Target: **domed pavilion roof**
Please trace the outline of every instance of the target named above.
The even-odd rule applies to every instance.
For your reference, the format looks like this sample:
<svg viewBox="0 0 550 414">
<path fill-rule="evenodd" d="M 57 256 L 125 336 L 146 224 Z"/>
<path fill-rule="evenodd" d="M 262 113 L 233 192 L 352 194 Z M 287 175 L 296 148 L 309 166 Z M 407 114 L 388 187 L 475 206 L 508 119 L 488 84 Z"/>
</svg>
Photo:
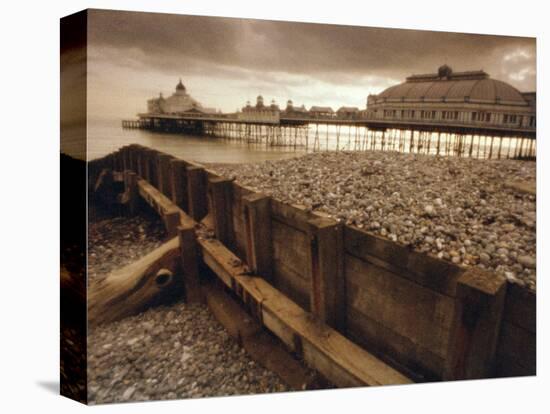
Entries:
<svg viewBox="0 0 550 414">
<path fill-rule="evenodd" d="M 482 71 L 462 72 L 453 73 L 449 66 L 445 65 L 440 67 L 437 74 L 414 75 L 407 78 L 406 82 L 390 87 L 376 96 L 376 100 L 409 102 L 414 101 L 470 102 L 497 103 L 505 103 L 515 105 L 527 105 L 526 101 L 520 92 L 512 86 L 504 82 L 489 78 L 488 74 Z"/>
</svg>

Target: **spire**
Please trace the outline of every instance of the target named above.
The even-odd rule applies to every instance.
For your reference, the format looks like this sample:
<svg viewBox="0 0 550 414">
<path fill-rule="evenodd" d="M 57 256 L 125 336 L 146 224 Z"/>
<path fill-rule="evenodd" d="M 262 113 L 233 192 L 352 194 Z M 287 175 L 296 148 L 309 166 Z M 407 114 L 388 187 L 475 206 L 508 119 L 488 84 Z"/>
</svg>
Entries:
<svg viewBox="0 0 550 414">
<path fill-rule="evenodd" d="M 185 91 L 185 87 L 182 82 L 181 78 L 180 77 L 179 82 L 176 87 L 176 91 L 180 91 L 181 90 Z"/>
</svg>

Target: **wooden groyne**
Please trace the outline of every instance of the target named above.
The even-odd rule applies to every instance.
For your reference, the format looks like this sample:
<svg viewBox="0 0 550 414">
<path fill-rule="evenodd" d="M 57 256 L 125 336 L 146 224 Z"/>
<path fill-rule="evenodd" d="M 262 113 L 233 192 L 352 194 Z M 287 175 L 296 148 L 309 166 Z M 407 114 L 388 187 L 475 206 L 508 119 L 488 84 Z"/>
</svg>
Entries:
<svg viewBox="0 0 550 414">
<path fill-rule="evenodd" d="M 131 145 L 89 164 L 89 183 L 96 183 L 100 175 L 113 177 L 99 181 L 124 181 L 124 191 L 118 198 L 130 212 L 144 202 L 155 209 L 163 219 L 176 250 L 178 263 L 163 273 L 153 258 L 147 267 L 143 262 L 132 286 L 164 287 L 179 273 L 187 301 L 202 300 L 200 266 L 206 266 L 241 299 L 251 314 L 293 351 L 337 386 L 377 385 L 427 381 L 530 375 L 536 374 L 536 294 L 501 280 L 496 275 L 473 268 L 466 269 L 418 252 L 297 206 L 287 205 L 218 175 L 198 164 L 138 145 Z M 103 303 L 124 303 L 106 290 Z M 104 305 L 93 311 L 100 315 L 108 306 Z M 214 237 L 203 236 L 204 229 L 214 233 Z"/>
</svg>

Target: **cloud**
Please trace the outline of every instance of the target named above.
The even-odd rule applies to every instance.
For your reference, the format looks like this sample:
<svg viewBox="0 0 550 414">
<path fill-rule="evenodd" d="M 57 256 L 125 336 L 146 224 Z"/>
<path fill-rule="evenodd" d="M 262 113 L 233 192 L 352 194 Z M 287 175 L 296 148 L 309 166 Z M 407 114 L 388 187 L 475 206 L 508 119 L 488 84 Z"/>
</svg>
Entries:
<svg viewBox="0 0 550 414">
<path fill-rule="evenodd" d="M 511 83 L 521 90 L 534 90 L 536 79 L 536 55 L 535 40 L 531 38 L 314 24 L 243 19 L 97 10 L 91 10 L 89 16 L 89 68 L 95 87 L 107 89 L 97 95 L 107 96 L 114 83 L 124 96 L 142 98 L 171 90 L 178 77 L 183 77 L 195 97 L 207 99 L 203 104 L 231 110 L 262 92 L 270 101 L 272 96 L 281 102 L 291 97 L 296 103 L 364 106 L 367 94 L 378 92 L 414 73 L 432 73 L 443 63 L 451 65 L 455 71 L 484 69 L 494 77 Z M 121 111 L 123 106 L 122 99 L 116 99 Z"/>
</svg>

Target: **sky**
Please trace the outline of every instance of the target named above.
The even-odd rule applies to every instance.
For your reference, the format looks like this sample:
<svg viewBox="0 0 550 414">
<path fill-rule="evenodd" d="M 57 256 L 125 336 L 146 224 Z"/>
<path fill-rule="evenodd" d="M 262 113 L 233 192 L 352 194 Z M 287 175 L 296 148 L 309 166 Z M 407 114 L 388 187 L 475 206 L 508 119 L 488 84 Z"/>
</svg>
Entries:
<svg viewBox="0 0 550 414">
<path fill-rule="evenodd" d="M 509 83 L 521 91 L 534 91 L 536 87 L 536 44 L 533 38 L 318 24 L 230 18 L 92 10 L 88 22 L 88 114 L 91 119 L 110 119 L 133 118 L 137 113 L 146 111 L 146 100 L 162 92 L 165 97 L 173 93 L 180 77 L 189 93 L 205 106 L 231 113 L 245 105 L 248 100 L 253 103 L 259 93 L 267 104 L 273 99 L 283 108 L 291 98 L 295 105 L 327 105 L 336 109 L 342 106 L 365 107 L 367 95 L 377 93 L 413 74 L 436 72 L 439 66 L 446 63 L 456 71 L 484 69 L 492 77 Z"/>
</svg>

